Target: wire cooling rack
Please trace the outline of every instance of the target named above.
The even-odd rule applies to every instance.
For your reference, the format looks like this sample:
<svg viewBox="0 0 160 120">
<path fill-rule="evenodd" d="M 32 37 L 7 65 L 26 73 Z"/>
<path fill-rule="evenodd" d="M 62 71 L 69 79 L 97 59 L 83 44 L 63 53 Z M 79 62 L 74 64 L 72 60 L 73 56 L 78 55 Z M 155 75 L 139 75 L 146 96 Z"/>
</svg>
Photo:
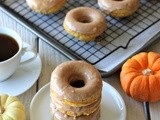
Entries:
<svg viewBox="0 0 160 120">
<path fill-rule="evenodd" d="M 116 19 L 106 15 L 105 16 L 108 23 L 108 27 L 105 32 L 98 37 L 95 42 L 83 42 L 66 33 L 62 25 L 65 16 L 68 11 L 76 7 L 81 6 L 87 6 L 96 8 L 100 11 L 99 6 L 98 8 L 97 0 L 70 0 L 56 13 L 49 15 L 45 15 L 36 13 L 29 8 L 25 0 L 0 0 L 0 6 L 1 10 L 19 22 L 37 35 L 52 46 L 71 59 L 81 59 L 89 62 L 99 69 L 103 75 L 108 75 L 112 73 L 120 67 L 124 61 L 134 54 L 141 50 L 155 40 L 159 36 L 160 30 L 160 2 L 157 0 L 148 1 L 150 0 L 142 0 L 139 8 L 136 13 L 129 17 L 121 19 Z"/>
</svg>

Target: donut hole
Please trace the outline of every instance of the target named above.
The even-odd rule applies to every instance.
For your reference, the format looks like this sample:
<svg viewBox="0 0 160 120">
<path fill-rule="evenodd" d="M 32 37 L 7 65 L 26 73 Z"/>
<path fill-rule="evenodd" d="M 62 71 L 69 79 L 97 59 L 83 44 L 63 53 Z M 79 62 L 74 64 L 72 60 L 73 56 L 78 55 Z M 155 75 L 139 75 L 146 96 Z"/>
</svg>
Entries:
<svg viewBox="0 0 160 120">
<path fill-rule="evenodd" d="M 77 88 L 81 88 L 85 86 L 85 84 L 84 80 L 81 80 L 77 79 L 75 80 L 71 80 L 70 83 L 71 86 Z"/>
<path fill-rule="evenodd" d="M 89 16 L 80 16 L 82 17 L 78 17 L 77 20 L 78 22 L 83 23 L 91 23 L 93 21 L 91 17 Z"/>
</svg>

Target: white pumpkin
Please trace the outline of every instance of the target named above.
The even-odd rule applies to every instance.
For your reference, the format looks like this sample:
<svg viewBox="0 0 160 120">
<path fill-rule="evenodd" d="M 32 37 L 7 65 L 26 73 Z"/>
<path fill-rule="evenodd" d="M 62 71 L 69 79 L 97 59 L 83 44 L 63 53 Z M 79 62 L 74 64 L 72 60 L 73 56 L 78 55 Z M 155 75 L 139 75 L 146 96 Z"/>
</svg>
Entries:
<svg viewBox="0 0 160 120">
<path fill-rule="evenodd" d="M 26 120 L 26 114 L 24 105 L 21 103 L 17 97 L 11 96 L 4 94 L 0 94 L 0 120 Z"/>
</svg>

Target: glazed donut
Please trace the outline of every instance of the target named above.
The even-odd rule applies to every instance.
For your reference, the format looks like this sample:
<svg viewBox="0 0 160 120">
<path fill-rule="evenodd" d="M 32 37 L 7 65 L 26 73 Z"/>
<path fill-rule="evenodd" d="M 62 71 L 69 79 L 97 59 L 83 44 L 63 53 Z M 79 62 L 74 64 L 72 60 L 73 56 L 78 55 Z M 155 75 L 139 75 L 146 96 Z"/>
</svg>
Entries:
<svg viewBox="0 0 160 120">
<path fill-rule="evenodd" d="M 140 0 L 98 0 L 98 4 L 100 8 L 101 9 L 107 14 L 113 17 L 122 18 L 122 17 L 126 17 L 132 14 L 138 9 L 140 2 Z"/>
<path fill-rule="evenodd" d="M 64 119 L 66 120 L 70 120 L 72 118 L 79 118 L 79 120 L 83 120 L 80 118 L 86 118 L 86 119 L 96 115 L 91 114 L 96 112 L 100 107 L 101 98 L 102 84 L 102 79 L 100 74 L 97 69 L 90 64 L 84 61 L 69 61 L 63 63 L 56 67 L 54 71 L 52 72 L 50 86 L 50 95 L 51 101 L 50 103 L 51 113 L 55 114 L 59 114 L 69 116 L 68 119 Z M 56 108 L 57 112 L 54 112 Z M 97 119 L 91 119 L 94 120 L 99 120 Z M 61 120 L 63 119 L 59 119 L 57 120 Z"/>
<path fill-rule="evenodd" d="M 76 116 L 77 117 L 79 116 L 92 114 L 93 112 L 97 111 L 97 110 L 99 107 L 99 105 L 101 101 L 101 99 L 100 99 L 93 103 L 89 105 L 80 107 L 71 106 L 63 103 L 58 99 L 52 95 L 51 97 L 51 101 L 52 101 L 50 104 L 50 108 L 54 109 L 53 108 L 55 105 L 56 107 L 56 109 L 62 113 L 72 117 Z"/>
<path fill-rule="evenodd" d="M 51 115 L 52 113 L 52 119 L 55 120 L 99 120 L 100 116 L 100 108 L 99 108 L 93 113 L 88 116 L 86 115 L 79 116 L 75 118 L 68 116 L 67 116 L 64 114 L 58 111 L 54 105 L 53 104 Z"/>
<path fill-rule="evenodd" d="M 102 85 L 102 79 L 97 69 L 88 63 L 83 61 L 67 61 L 69 62 L 65 62 L 55 68 L 56 69 L 52 72 L 51 79 L 51 86 L 50 84 L 51 93 L 60 99 L 63 103 L 73 106 L 84 106 L 90 104 L 94 102 L 101 97 Z"/>
<path fill-rule="evenodd" d="M 85 7 L 78 7 L 71 10 L 66 14 L 63 24 L 65 30 L 70 34 L 81 40 L 85 41 L 89 41 L 93 40 L 98 36 L 105 31 L 107 24 L 104 16 L 97 10 L 93 8 Z"/>
<path fill-rule="evenodd" d="M 44 14 L 50 14 L 59 10 L 66 2 L 66 0 L 26 0 L 26 1 L 28 5 L 33 11 Z"/>
</svg>

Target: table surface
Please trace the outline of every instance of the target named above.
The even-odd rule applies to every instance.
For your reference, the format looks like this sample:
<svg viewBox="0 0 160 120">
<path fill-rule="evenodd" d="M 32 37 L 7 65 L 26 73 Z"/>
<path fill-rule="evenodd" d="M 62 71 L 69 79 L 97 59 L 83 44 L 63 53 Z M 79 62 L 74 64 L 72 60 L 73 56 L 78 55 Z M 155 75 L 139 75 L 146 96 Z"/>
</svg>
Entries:
<svg viewBox="0 0 160 120">
<path fill-rule="evenodd" d="M 51 72 L 53 71 L 55 67 L 63 62 L 68 61 L 69 59 L 49 45 L 42 40 L 40 39 L 36 41 L 35 40 L 37 36 L 32 33 L 14 20 L 6 15 L 1 10 L 0 13 L 0 26 L 4 26 L 12 29 L 18 32 L 24 41 L 31 45 L 37 46 L 36 47 L 42 61 L 42 70 L 39 78 L 35 84 L 28 90 L 24 93 L 18 96 L 18 97 L 22 102 L 25 105 L 27 113 L 27 120 L 30 120 L 29 113 L 30 104 L 32 99 L 39 89 L 40 89 L 46 84 L 51 81 L 50 80 Z M 120 70 L 118 70 L 110 76 L 103 79 L 104 81 L 108 83 L 116 89 L 120 94 L 124 100 L 124 101 L 126 105 L 127 115 L 126 120 L 145 120 L 145 116 L 143 107 L 143 103 L 136 101 L 133 99 L 127 96 L 122 89 L 120 82 L 119 76 Z M 155 102 L 157 103 L 151 103 L 149 104 L 151 120 L 159 120 L 160 118 L 160 102 Z M 152 51 L 160 53 L 160 38 L 157 39 L 157 40 L 147 47 L 148 48 L 143 49 L 143 51 Z"/>
</svg>

